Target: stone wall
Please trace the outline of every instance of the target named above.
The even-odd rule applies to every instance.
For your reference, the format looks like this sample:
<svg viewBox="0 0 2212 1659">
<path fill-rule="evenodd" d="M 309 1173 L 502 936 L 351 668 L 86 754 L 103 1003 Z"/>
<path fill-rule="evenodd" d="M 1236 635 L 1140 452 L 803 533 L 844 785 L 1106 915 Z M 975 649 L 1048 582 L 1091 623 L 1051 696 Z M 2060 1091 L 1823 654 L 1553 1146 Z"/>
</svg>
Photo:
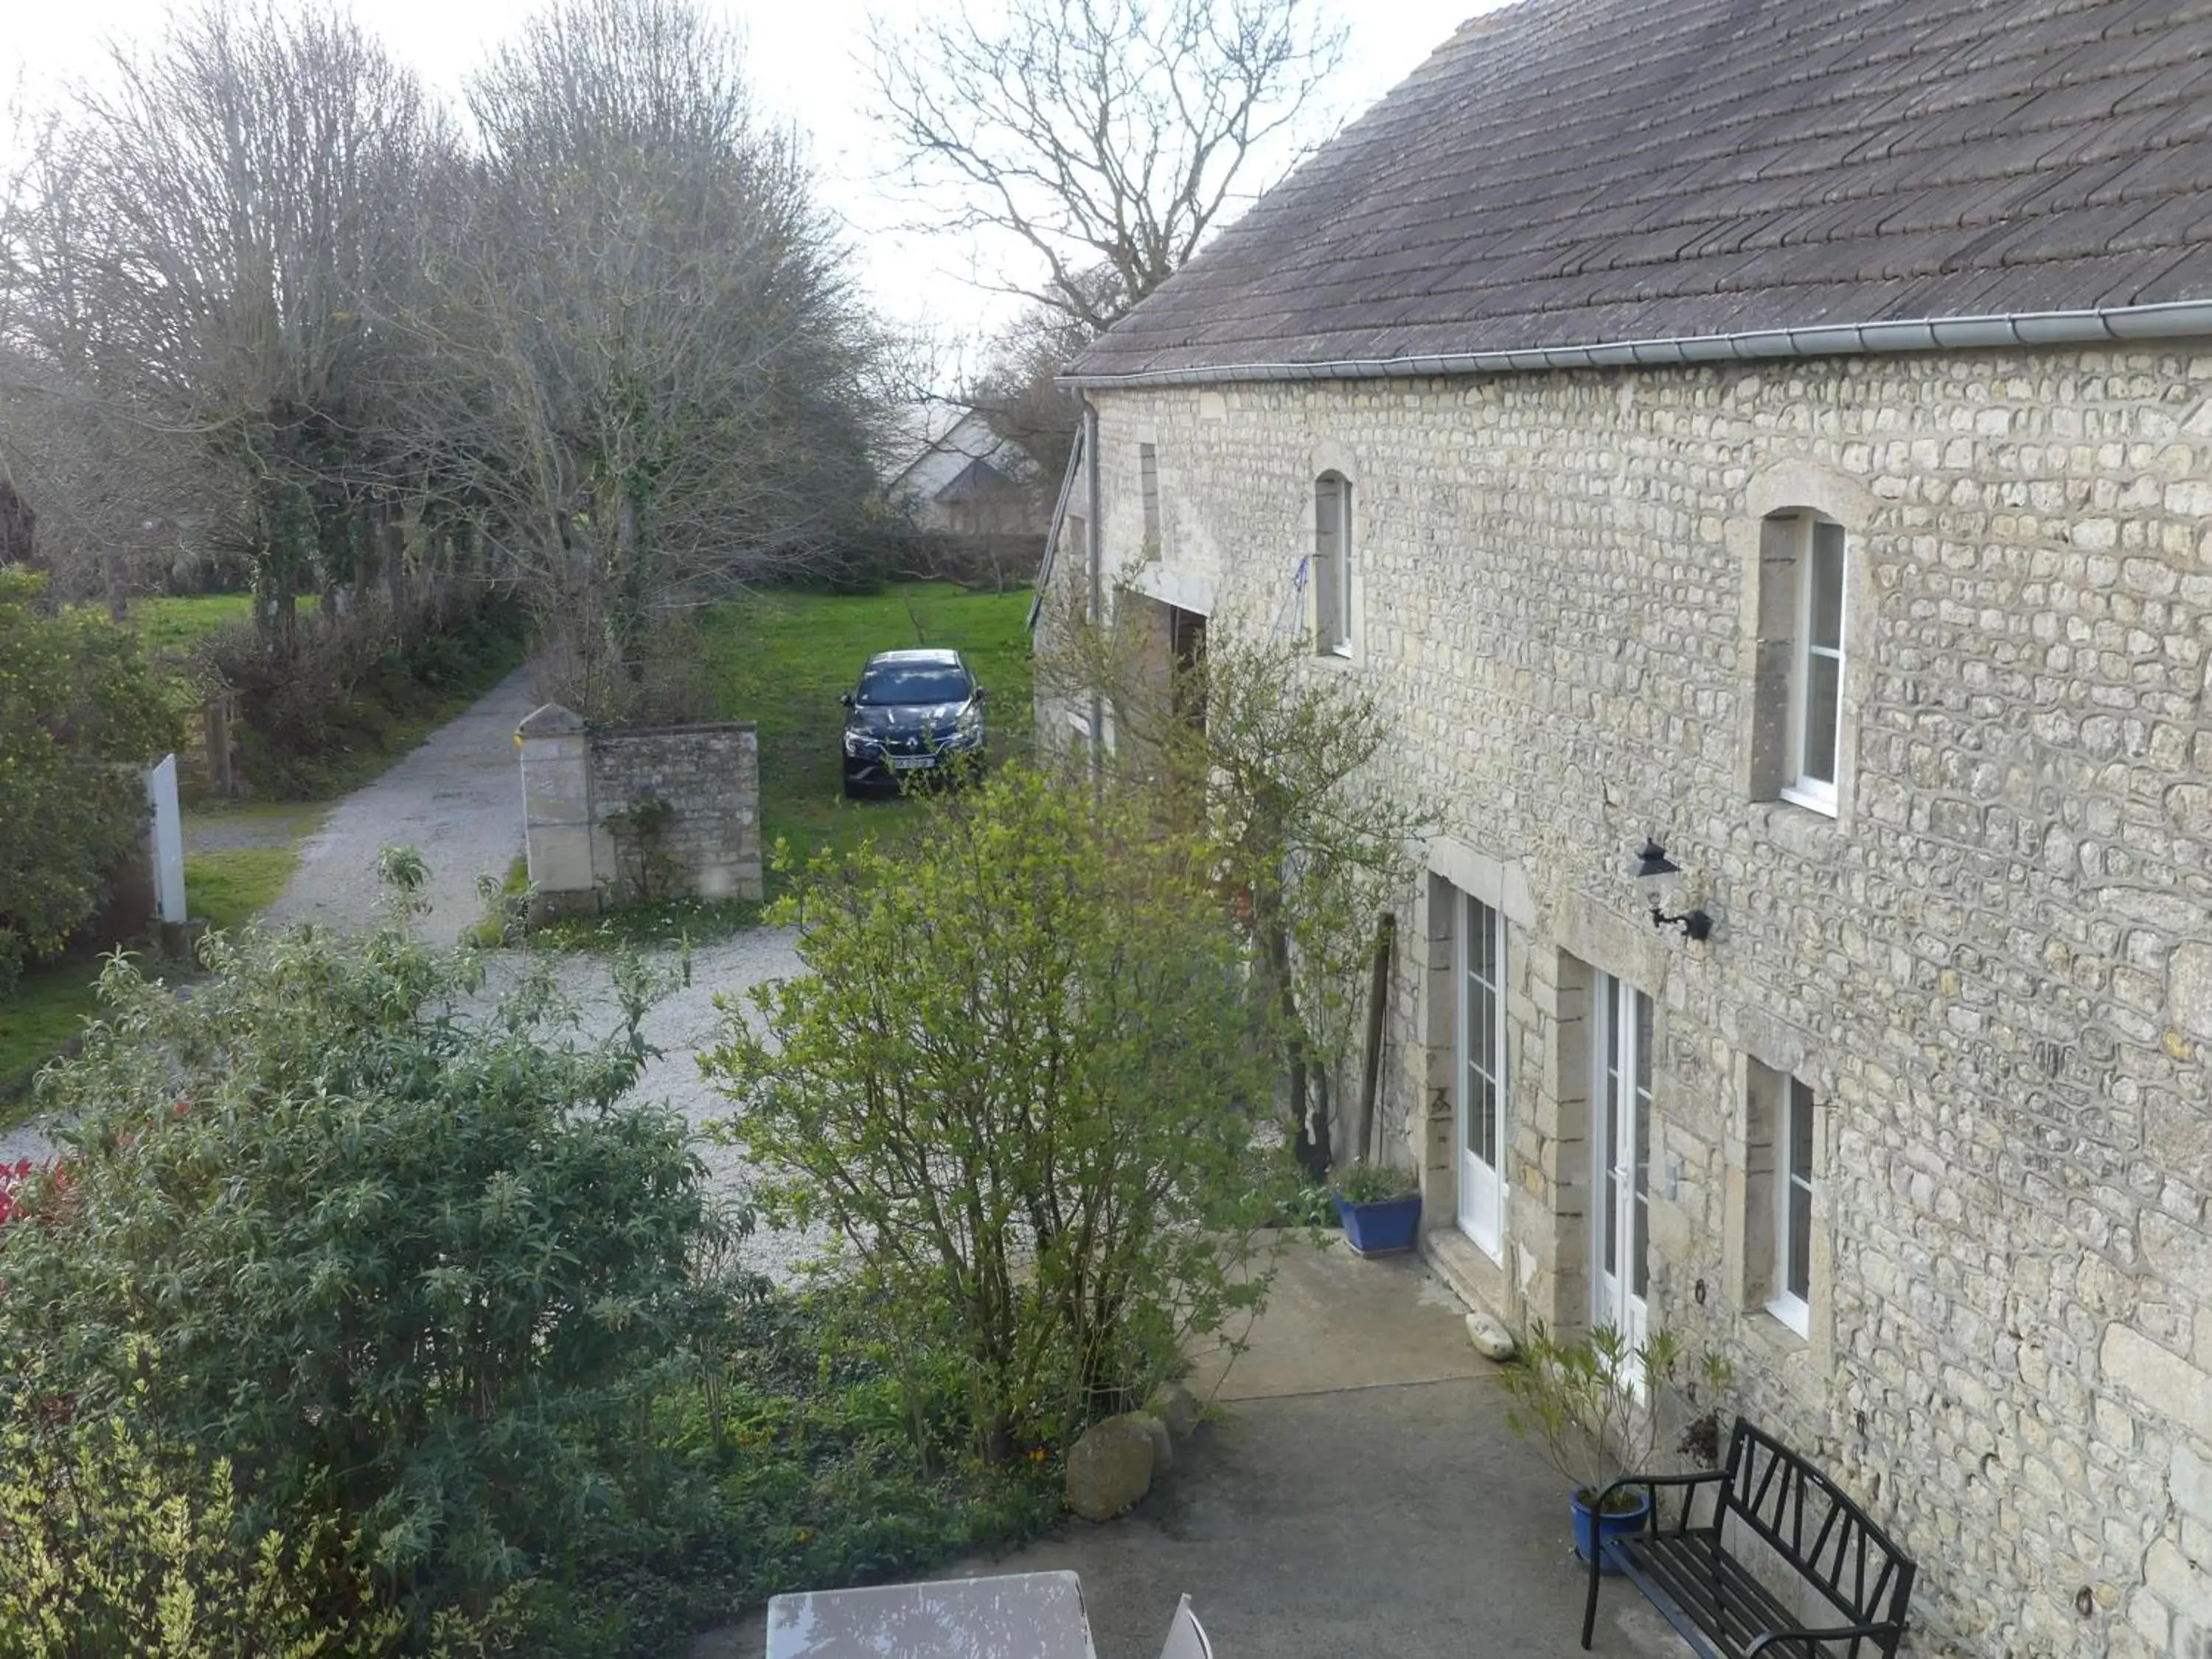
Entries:
<svg viewBox="0 0 2212 1659">
<path fill-rule="evenodd" d="M 569 710 L 550 703 L 533 713 L 520 728 L 530 876 L 544 913 L 588 911 L 677 896 L 757 900 L 763 896 L 757 730 L 750 722 L 635 729 L 592 728 Z"/>
<path fill-rule="evenodd" d="M 1405 902 L 1390 1107 L 1440 1226 L 1453 1215 L 1452 1124 L 1430 1109 L 1451 1086 L 1449 889 L 1474 891 L 1508 917 L 1508 1238 L 1500 1261 L 1455 1245 L 1467 1281 L 1516 1320 L 1586 1318 L 1589 994 L 1598 971 L 1632 981 L 1657 1004 L 1650 1317 L 1729 1352 L 1736 1405 L 1824 1460 L 1922 1561 L 1917 1652 L 2212 1656 L 2212 356 L 2120 350 L 1882 358 L 1435 380 L 1126 391 L 1100 394 L 1105 570 L 1212 617 L 1212 636 L 1305 629 L 1315 477 L 1340 470 L 1354 487 L 1353 655 L 1312 665 L 1370 684 L 1401 733 L 1394 782 L 1440 805 L 1430 882 Z M 1850 548 L 1839 804 L 1833 817 L 1759 795 L 1772 711 L 1759 696 L 1759 524 L 1794 507 L 1842 521 Z M 1802 1340 L 1764 1311 L 1747 1195 L 1763 1177 L 1748 1110 L 1754 1064 L 1800 1077 L 1818 1094 L 1812 1332 Z M 1661 839 L 1717 927 L 1702 945 L 1652 927 L 1627 871 L 1646 836 Z M 1139 445 L 1157 446 L 1162 556 L 1142 571 Z M 1075 710 L 1043 706 L 1040 724 L 1060 740 Z M 1080 553 L 1058 562 L 1056 586 L 1084 582 Z"/>
</svg>

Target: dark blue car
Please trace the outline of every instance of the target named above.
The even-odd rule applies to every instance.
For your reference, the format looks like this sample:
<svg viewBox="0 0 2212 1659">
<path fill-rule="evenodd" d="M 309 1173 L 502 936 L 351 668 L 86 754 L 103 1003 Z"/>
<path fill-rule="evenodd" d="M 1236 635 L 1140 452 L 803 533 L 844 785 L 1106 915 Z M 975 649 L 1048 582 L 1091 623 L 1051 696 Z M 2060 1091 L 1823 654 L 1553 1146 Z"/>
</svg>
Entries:
<svg viewBox="0 0 2212 1659">
<path fill-rule="evenodd" d="M 981 759 L 986 740 L 983 709 L 986 696 L 958 652 L 940 647 L 884 651 L 868 659 L 856 689 L 841 698 L 848 711 L 842 741 L 844 787 L 849 796 L 895 789 L 908 777 L 953 769 L 962 758 Z"/>
</svg>

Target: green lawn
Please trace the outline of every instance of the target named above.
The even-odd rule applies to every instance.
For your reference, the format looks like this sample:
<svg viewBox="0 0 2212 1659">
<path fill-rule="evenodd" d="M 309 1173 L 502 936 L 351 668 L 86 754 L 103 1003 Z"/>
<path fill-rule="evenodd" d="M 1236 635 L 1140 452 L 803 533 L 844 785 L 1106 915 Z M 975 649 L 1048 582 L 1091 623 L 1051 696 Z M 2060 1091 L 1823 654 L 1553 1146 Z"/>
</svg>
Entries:
<svg viewBox="0 0 2212 1659">
<path fill-rule="evenodd" d="M 252 599 L 244 592 L 183 597 L 143 597 L 132 600 L 130 606 L 130 625 L 137 632 L 149 653 L 185 653 L 201 638 L 228 624 L 249 621 Z M 317 602 L 315 595 L 301 595 L 296 603 L 301 615 L 312 614 Z"/>
<path fill-rule="evenodd" d="M 923 644 L 961 649 L 989 694 L 990 749 L 994 758 L 1027 752 L 1030 737 L 1030 672 L 1025 623 L 1031 595 L 1025 590 L 1001 594 L 971 592 L 951 583 L 903 584 L 868 597 L 773 593 L 718 607 L 708 617 L 707 630 L 723 718 L 757 721 L 760 732 L 762 806 L 765 844 L 787 838 L 795 853 L 808 854 L 821 846 L 852 848 L 866 835 L 895 834 L 913 825 L 918 808 L 904 799 L 849 801 L 842 793 L 840 737 L 844 713 L 837 696 L 854 685 L 866 658 L 878 651 Z"/>
<path fill-rule="evenodd" d="M 279 896 L 300 861 L 296 843 L 282 846 L 234 848 L 190 854 L 185 859 L 186 889 L 191 915 L 206 919 L 216 932 L 235 928 L 261 913 Z"/>
<path fill-rule="evenodd" d="M 84 1019 L 97 1010 L 94 986 L 103 966 L 98 960 L 37 970 L 26 975 L 13 994 L 0 1001 L 0 1128 L 12 1127 L 30 1114 L 32 1104 L 27 1091 L 15 1091 L 18 1082 L 55 1054 L 81 1031 Z"/>
</svg>

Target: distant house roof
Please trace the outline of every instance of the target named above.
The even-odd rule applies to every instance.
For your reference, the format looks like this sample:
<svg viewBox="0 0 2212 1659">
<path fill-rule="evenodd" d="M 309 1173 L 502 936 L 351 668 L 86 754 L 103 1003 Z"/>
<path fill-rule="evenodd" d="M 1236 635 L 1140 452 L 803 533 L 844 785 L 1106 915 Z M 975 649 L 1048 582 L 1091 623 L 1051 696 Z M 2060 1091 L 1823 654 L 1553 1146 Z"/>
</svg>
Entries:
<svg viewBox="0 0 2212 1659">
<path fill-rule="evenodd" d="M 965 475 L 974 461 L 1005 459 L 1011 447 L 979 412 L 934 404 L 924 406 L 915 416 L 912 451 L 886 486 L 886 494 L 893 497 L 915 494 L 927 499 L 940 499 L 942 490 Z"/>
<path fill-rule="evenodd" d="M 2211 331 L 2212 215 L 2212 0 L 1525 0 L 1468 22 L 1417 70 L 1087 350 L 1070 372 L 1079 382 L 1534 368 L 1582 362 L 1640 362 Z M 1928 327 L 1930 319 L 2014 320 Z"/>
<path fill-rule="evenodd" d="M 969 461 L 961 471 L 935 492 L 935 501 L 949 504 L 988 499 L 1018 487 L 989 460 L 979 457 Z"/>
</svg>

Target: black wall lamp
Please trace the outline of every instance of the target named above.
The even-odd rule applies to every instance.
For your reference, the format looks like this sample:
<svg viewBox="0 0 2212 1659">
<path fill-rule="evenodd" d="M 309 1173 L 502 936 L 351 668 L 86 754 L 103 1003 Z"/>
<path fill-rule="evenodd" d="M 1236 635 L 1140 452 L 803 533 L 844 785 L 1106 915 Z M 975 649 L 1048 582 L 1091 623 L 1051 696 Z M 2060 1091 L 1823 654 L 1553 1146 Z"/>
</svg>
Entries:
<svg viewBox="0 0 2212 1659">
<path fill-rule="evenodd" d="M 1690 940 L 1705 941 L 1713 927 L 1712 917 L 1698 908 L 1677 915 L 1665 913 L 1656 890 L 1650 893 L 1650 914 L 1654 927 L 1677 926 Z M 1656 840 L 1647 839 L 1632 872 L 1638 881 L 1659 884 L 1680 873 L 1680 867 L 1668 858 L 1663 848 Z"/>
</svg>

